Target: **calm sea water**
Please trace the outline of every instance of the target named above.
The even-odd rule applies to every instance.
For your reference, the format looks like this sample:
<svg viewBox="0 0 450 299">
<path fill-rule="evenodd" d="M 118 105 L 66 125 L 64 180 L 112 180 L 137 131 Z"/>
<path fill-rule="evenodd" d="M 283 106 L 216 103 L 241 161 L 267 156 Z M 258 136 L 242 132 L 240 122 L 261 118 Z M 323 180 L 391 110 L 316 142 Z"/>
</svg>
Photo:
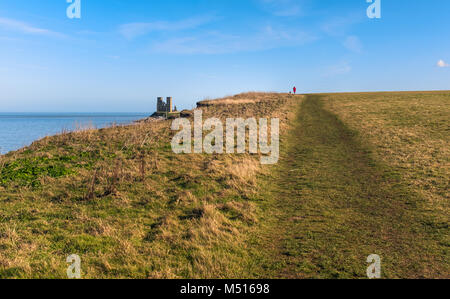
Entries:
<svg viewBox="0 0 450 299">
<path fill-rule="evenodd" d="M 16 150 L 29 145 L 33 142 L 46 136 L 58 134 L 65 130 L 72 131 L 81 128 L 91 127 L 98 128 L 102 128 L 107 127 L 113 124 L 129 124 L 136 120 L 148 117 L 150 113 L 0 113 L 0 154 L 4 154 L 10 151 Z"/>
</svg>

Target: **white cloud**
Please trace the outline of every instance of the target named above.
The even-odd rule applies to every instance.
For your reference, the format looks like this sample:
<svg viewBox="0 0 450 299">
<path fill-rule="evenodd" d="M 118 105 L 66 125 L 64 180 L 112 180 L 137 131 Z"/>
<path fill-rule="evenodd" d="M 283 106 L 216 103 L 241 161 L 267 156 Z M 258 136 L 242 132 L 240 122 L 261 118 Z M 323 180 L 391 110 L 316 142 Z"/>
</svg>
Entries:
<svg viewBox="0 0 450 299">
<path fill-rule="evenodd" d="M 326 69 L 323 74 L 324 77 L 330 77 L 347 74 L 351 72 L 352 68 L 348 62 L 347 61 L 343 61 L 335 65 L 332 65 L 327 68 Z"/>
<path fill-rule="evenodd" d="M 443 60 L 442 59 L 437 62 L 437 66 L 442 68 L 449 67 L 450 67 L 450 65 Z"/>
<path fill-rule="evenodd" d="M 5 18 L 1 18 L 0 16 L 0 27 L 2 27 L 11 30 L 21 32 L 26 34 L 39 35 L 58 37 L 62 37 L 65 35 L 50 30 L 36 27 L 34 27 L 26 23 L 19 21 L 11 19 Z"/>
<path fill-rule="evenodd" d="M 354 13 L 352 13 L 346 16 L 342 16 L 331 18 L 321 25 L 321 30 L 327 34 L 331 36 L 345 36 L 351 27 L 356 24 L 361 23 L 362 19 L 361 15 Z"/>
<path fill-rule="evenodd" d="M 177 31 L 195 28 L 208 23 L 212 21 L 215 18 L 212 16 L 203 16 L 201 17 L 196 17 L 178 21 L 172 22 L 163 21 L 147 22 L 138 22 L 134 23 L 124 24 L 119 27 L 119 33 L 123 35 L 126 39 L 133 39 L 139 36 L 145 35 L 157 31 Z"/>
<path fill-rule="evenodd" d="M 360 40 L 357 36 L 348 36 L 345 40 L 343 44 L 347 49 L 356 53 L 361 53 L 363 49 L 363 46 Z"/>
<path fill-rule="evenodd" d="M 198 35 L 189 36 L 174 38 L 159 42 L 153 45 L 152 50 L 158 52 L 176 54 L 218 54 L 244 52 L 266 50 L 276 48 L 294 46 L 304 44 L 315 40 L 315 37 L 303 32 L 277 29 L 267 26 L 257 33 L 243 36 L 243 35 L 224 34 L 219 32 L 210 32 Z"/>
</svg>

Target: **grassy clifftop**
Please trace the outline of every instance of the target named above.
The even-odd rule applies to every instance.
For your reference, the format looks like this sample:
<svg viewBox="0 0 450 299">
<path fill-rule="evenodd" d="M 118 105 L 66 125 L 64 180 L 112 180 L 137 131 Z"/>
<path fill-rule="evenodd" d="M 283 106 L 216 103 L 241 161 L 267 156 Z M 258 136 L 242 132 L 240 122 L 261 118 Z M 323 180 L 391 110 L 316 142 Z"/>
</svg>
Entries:
<svg viewBox="0 0 450 299">
<path fill-rule="evenodd" d="M 450 92 L 360 93 L 301 95 L 250 93 L 199 103 L 205 119 L 211 117 L 224 118 L 279 117 L 281 128 L 280 159 L 277 165 L 261 166 L 259 155 L 241 155 L 173 154 L 170 142 L 175 133 L 170 130 L 171 121 L 144 121 L 128 126 L 82 131 L 45 138 L 22 150 L 0 157 L 0 277 L 39 278 L 66 278 L 66 257 L 72 254 L 81 256 L 82 278 L 366 278 L 367 256 L 377 254 L 382 258 L 382 278 L 450 278 L 449 252 L 450 240 L 449 220 L 450 142 Z"/>
<path fill-rule="evenodd" d="M 284 142 L 280 162 L 267 176 L 269 191 L 268 211 L 274 211 L 273 217 L 260 222 L 267 223 L 264 244 L 271 244 L 265 254 L 277 277 L 296 278 L 366 278 L 367 257 L 373 254 L 380 255 L 382 278 L 450 278 L 449 249 L 449 225 L 450 206 L 448 185 L 450 177 L 449 158 L 449 140 L 450 92 L 411 93 L 372 93 L 309 95 L 302 101 L 295 118 L 291 122 L 293 127 Z"/>
<path fill-rule="evenodd" d="M 252 276 L 251 260 L 245 246 L 247 234 L 258 220 L 257 202 L 262 200 L 257 194 L 256 174 L 261 171 L 258 157 L 249 155 L 177 155 L 172 152 L 170 142 L 174 133 L 170 129 L 171 121 L 156 121 L 148 120 L 136 124 L 97 130 L 87 130 L 44 138 L 21 150 L 0 158 L 0 277 L 66 277 L 66 257 L 77 253 L 82 259 L 83 278 L 120 277 L 132 278 L 227 277 Z M 213 105 L 203 108 L 204 117 L 260 117 L 276 116 L 284 120 L 296 99 L 287 95 L 250 93 L 236 96 L 225 105 Z M 257 104 L 250 99 L 259 99 Z"/>
</svg>

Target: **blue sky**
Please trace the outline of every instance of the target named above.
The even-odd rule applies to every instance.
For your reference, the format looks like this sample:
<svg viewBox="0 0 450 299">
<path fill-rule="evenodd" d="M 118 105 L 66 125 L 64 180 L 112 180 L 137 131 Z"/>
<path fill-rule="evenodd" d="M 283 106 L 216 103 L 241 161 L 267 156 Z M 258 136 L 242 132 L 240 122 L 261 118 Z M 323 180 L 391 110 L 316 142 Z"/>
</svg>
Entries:
<svg viewBox="0 0 450 299">
<path fill-rule="evenodd" d="M 369 19 L 366 14 L 368 3 L 364 0 L 167 0 L 81 0 L 81 19 L 69 19 L 66 14 L 67 0 L 1 0 L 0 5 L 0 112 L 153 112 L 157 96 L 173 96 L 179 108 L 192 108 L 197 100 L 224 96 L 246 91 L 289 91 L 295 84 L 300 92 L 407 90 L 450 89 L 450 1 L 436 0 L 381 0 L 382 19 Z"/>
</svg>

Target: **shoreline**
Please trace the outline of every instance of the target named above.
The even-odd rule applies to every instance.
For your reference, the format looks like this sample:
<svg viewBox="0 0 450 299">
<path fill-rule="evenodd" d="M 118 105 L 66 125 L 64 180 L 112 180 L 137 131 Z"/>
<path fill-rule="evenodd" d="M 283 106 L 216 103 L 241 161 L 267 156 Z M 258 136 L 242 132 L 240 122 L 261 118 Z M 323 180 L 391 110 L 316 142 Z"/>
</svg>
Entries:
<svg viewBox="0 0 450 299">
<path fill-rule="evenodd" d="M 67 129 L 65 126 L 59 128 L 59 132 L 55 133 L 50 133 L 32 140 L 28 144 L 15 149 L 10 150 L 6 152 L 2 151 L 2 146 L 0 146 L 0 157 L 3 157 L 11 153 L 18 152 L 30 147 L 34 143 L 43 139 L 69 133 L 73 133 L 88 130 L 98 130 L 111 128 L 119 126 L 129 126 L 150 120 L 152 113 L 145 113 L 146 117 L 143 114 L 141 119 L 131 120 L 125 123 L 120 123 L 112 122 L 105 126 L 96 127 L 92 122 L 81 123 L 74 122 L 71 129 Z M 51 117 L 58 118 L 81 117 L 87 117 L 105 118 L 114 116 L 118 116 L 122 117 L 135 115 L 140 116 L 141 113 L 102 113 L 98 112 L 88 113 L 78 113 L 74 112 L 62 113 L 55 113 L 39 112 L 35 113 L 21 112 L 1 112 L 0 117 L 7 115 L 8 119 L 44 119 L 48 118 L 50 121 Z"/>
</svg>

